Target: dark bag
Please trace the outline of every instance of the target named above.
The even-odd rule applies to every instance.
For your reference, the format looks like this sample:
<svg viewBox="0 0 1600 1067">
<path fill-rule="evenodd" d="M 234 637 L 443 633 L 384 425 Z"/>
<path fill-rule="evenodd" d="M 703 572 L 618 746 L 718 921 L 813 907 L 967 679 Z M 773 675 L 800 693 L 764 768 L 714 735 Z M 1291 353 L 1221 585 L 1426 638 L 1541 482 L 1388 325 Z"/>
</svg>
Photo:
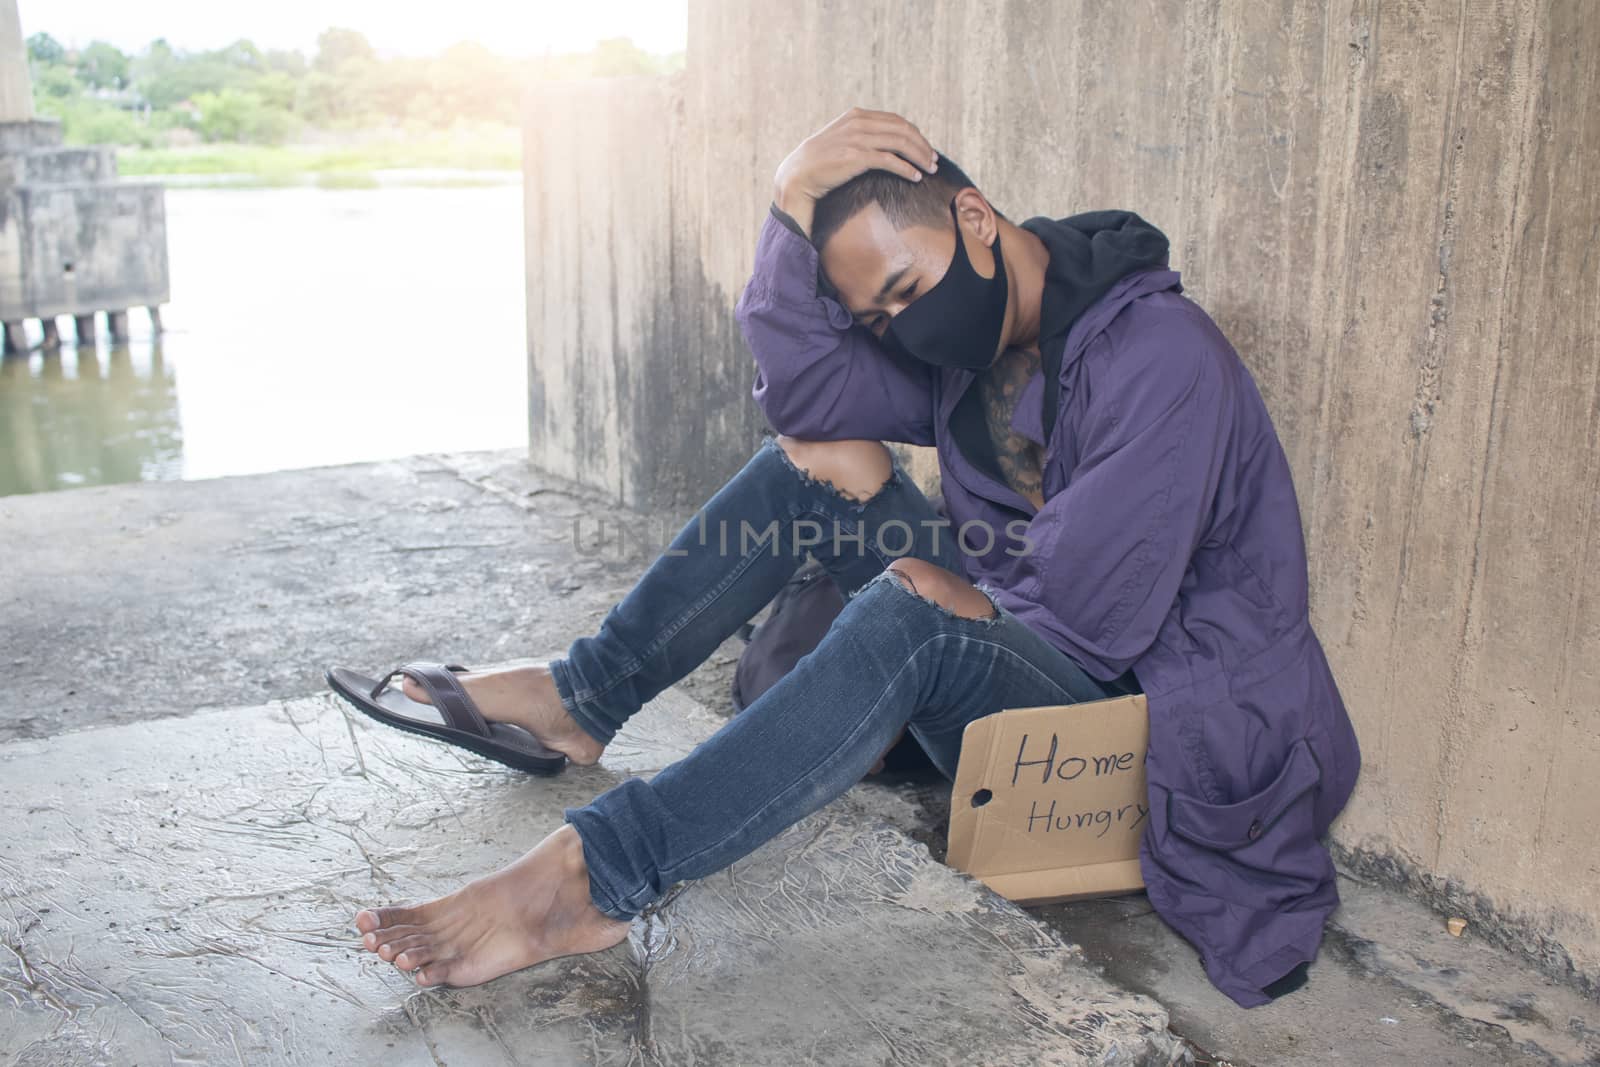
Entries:
<svg viewBox="0 0 1600 1067">
<path fill-rule="evenodd" d="M 744 623 L 738 633 L 746 643 L 737 663 L 732 685 L 732 697 L 735 708 L 741 712 L 782 677 L 805 655 L 817 646 L 843 607 L 843 598 L 836 584 L 820 564 L 808 559 L 779 591 L 771 602 L 768 617 L 759 624 Z"/>
<path fill-rule="evenodd" d="M 739 656 L 731 686 L 731 695 L 735 708 L 741 712 L 785 675 L 803 656 L 814 650 L 844 607 L 844 599 L 832 577 L 819 563 L 809 559 L 775 595 L 767 618 L 755 625 L 745 622 L 737 633 L 746 643 Z M 903 771 L 932 766 L 918 743 L 907 733 L 884 757 L 884 771 Z"/>
</svg>

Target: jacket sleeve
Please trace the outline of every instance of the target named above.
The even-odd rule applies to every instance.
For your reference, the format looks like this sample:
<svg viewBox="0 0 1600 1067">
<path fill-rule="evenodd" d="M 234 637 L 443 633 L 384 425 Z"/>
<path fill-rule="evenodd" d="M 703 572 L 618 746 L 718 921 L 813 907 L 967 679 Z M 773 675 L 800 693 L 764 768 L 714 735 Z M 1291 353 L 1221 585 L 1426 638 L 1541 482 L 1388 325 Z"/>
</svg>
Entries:
<svg viewBox="0 0 1600 1067">
<path fill-rule="evenodd" d="M 1114 347 L 1103 337 L 1084 357 L 1102 366 L 1087 384 L 1093 390 L 1080 431 L 1080 459 L 1063 488 L 1048 499 L 1027 528 L 1028 550 L 1019 556 L 1006 590 L 997 590 L 996 600 L 1034 626 L 1051 630 L 1089 672 L 1109 679 L 1128 669 L 1151 647 L 1171 610 L 1192 557 L 1208 527 L 1233 424 L 1236 379 L 1229 363 L 1235 358 L 1199 330 L 1173 328 L 1170 319 L 1137 328 Z"/>
<path fill-rule="evenodd" d="M 751 394 L 775 431 L 816 441 L 858 438 L 934 445 L 934 368 L 890 353 L 835 300 L 818 292 L 818 259 L 813 245 L 769 212 L 758 239 L 753 273 L 737 303 L 734 315 L 755 358 L 756 374 Z"/>
</svg>

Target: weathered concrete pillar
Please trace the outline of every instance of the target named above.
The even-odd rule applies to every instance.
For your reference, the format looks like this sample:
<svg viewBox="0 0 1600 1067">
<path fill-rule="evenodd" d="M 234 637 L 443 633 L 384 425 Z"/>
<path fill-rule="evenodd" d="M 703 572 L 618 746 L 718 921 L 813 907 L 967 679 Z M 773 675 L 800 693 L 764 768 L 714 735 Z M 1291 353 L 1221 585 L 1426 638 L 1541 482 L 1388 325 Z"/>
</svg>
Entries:
<svg viewBox="0 0 1600 1067">
<path fill-rule="evenodd" d="M 639 77 L 576 83 L 543 83 L 527 97 L 524 157 L 540 163 L 524 184 L 529 324 L 530 458 L 539 467 L 610 492 L 633 507 L 674 507 L 695 500 L 685 484 L 706 478 L 706 465 L 735 469 L 759 434 L 746 396 L 748 385 L 725 379 L 712 385 L 702 374 L 702 364 L 734 362 L 730 327 L 717 334 L 701 328 L 704 282 L 687 276 L 680 284 L 673 252 L 673 134 L 682 104 L 669 79 Z M 593 176 L 614 170 L 622 162 L 654 179 L 598 183 Z M 723 348 L 714 360 L 706 352 L 718 340 Z M 731 408 L 733 429 L 719 433 Z"/>
<path fill-rule="evenodd" d="M 115 310 L 106 312 L 109 337 L 113 343 L 124 343 L 129 339 L 128 314 L 127 310 Z"/>
<path fill-rule="evenodd" d="M 26 122 L 33 118 L 32 100 L 27 61 L 16 0 L 0 0 L 0 122 Z"/>
<path fill-rule="evenodd" d="M 28 351 L 29 347 L 27 343 L 23 322 L 19 321 L 4 322 L 3 331 L 4 353 L 23 353 Z"/>
<path fill-rule="evenodd" d="M 54 351 L 60 347 L 60 339 L 57 322 L 54 317 L 47 317 L 40 320 L 43 336 L 41 348 L 47 351 Z"/>
<path fill-rule="evenodd" d="M 74 324 L 76 341 L 80 345 L 93 345 L 96 340 L 96 322 L 94 313 L 74 316 Z"/>
</svg>

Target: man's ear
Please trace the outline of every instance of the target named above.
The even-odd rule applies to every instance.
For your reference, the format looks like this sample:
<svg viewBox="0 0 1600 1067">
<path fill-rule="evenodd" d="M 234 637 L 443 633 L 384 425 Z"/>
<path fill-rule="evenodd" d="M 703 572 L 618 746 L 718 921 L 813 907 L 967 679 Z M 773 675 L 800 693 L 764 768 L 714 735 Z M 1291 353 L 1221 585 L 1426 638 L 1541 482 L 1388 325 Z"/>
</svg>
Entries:
<svg viewBox="0 0 1600 1067">
<path fill-rule="evenodd" d="M 998 230 L 997 216 L 993 208 L 975 187 L 969 186 L 956 193 L 955 200 L 956 215 L 962 226 L 985 245 L 991 247 Z"/>
</svg>

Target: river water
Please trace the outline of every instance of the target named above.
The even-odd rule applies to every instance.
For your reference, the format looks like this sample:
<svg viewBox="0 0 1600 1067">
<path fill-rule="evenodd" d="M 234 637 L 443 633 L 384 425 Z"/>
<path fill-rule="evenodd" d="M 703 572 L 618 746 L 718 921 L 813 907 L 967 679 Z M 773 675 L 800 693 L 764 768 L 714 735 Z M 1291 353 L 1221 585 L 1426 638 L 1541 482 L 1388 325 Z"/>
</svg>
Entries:
<svg viewBox="0 0 1600 1067">
<path fill-rule="evenodd" d="M 74 346 L 70 319 L 60 319 L 65 344 L 58 355 L 8 356 L 0 367 L 0 495 L 150 479 L 195 479 L 379 459 L 424 452 L 519 447 L 527 443 L 522 186 L 511 179 L 486 187 L 430 187 L 230 189 L 168 188 L 166 196 L 172 299 L 163 309 L 165 332 L 157 339 L 142 308 L 130 311 L 131 342 L 112 347 L 102 323 L 97 347 Z"/>
</svg>

